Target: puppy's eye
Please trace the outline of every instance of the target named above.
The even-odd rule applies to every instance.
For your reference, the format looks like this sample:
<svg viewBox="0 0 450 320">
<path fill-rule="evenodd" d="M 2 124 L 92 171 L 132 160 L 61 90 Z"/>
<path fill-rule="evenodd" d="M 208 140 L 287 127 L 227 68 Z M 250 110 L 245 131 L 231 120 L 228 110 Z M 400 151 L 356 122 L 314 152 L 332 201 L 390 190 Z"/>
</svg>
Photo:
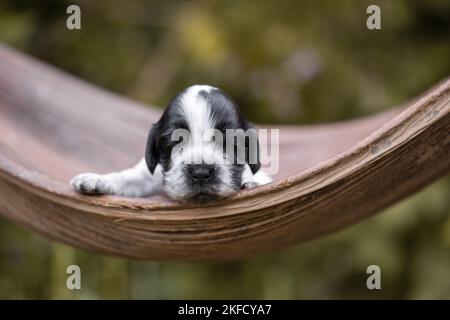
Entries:
<svg viewBox="0 0 450 320">
<path fill-rule="evenodd" d="M 163 135 L 164 136 L 160 136 L 158 141 L 158 145 L 160 149 L 164 149 L 168 144 L 169 140 L 170 141 L 167 136 Z"/>
<path fill-rule="evenodd" d="M 162 148 L 166 148 L 177 144 L 180 141 L 173 140 L 171 135 L 162 135 L 159 140 L 159 146 Z"/>
<path fill-rule="evenodd" d="M 174 129 L 180 129 L 189 130 L 189 128 L 186 122 L 182 121 L 178 122 L 176 122 L 173 126 Z"/>
<path fill-rule="evenodd" d="M 216 125 L 216 129 L 222 132 L 223 133 L 225 133 L 225 129 L 226 130 L 228 126 L 227 123 L 223 122 L 221 122 Z"/>
</svg>

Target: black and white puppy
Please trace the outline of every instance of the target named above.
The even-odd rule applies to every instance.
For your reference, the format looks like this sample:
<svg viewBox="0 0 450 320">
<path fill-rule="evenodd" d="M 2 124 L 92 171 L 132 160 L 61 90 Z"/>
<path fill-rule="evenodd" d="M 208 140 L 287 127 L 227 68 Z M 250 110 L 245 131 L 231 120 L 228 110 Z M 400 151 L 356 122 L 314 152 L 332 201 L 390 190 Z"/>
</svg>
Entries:
<svg viewBox="0 0 450 320">
<path fill-rule="evenodd" d="M 71 181 L 73 188 L 80 193 L 93 194 L 109 194 L 134 197 L 143 197 L 163 191 L 172 198 L 180 201 L 209 202 L 235 194 L 241 189 L 265 184 L 271 182 L 271 178 L 260 169 L 259 148 L 256 132 L 241 114 L 235 102 L 221 90 L 207 85 L 194 85 L 181 92 L 172 100 L 159 120 L 151 129 L 148 139 L 145 156 L 135 167 L 118 172 L 104 174 L 86 173 L 75 176 Z M 228 133 L 241 132 L 251 132 L 253 130 L 254 134 L 244 136 L 242 149 L 238 146 L 239 137 Z"/>
</svg>

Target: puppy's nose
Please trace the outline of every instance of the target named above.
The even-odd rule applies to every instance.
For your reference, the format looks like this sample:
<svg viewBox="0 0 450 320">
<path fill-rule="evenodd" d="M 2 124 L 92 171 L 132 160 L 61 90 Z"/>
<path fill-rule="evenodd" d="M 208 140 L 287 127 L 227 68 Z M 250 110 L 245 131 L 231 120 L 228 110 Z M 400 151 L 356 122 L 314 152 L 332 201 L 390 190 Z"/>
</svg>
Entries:
<svg viewBox="0 0 450 320">
<path fill-rule="evenodd" d="M 203 164 L 200 164 L 196 165 L 192 165 L 188 167 L 188 171 L 194 181 L 199 182 L 206 182 L 210 180 L 215 170 L 214 166 L 213 165 Z"/>
</svg>

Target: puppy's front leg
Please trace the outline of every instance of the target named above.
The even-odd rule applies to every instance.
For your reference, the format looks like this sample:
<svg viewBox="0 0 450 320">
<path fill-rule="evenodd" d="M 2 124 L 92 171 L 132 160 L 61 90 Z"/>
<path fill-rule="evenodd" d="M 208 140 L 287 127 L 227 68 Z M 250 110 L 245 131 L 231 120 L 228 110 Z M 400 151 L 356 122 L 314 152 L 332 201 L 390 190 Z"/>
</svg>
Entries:
<svg viewBox="0 0 450 320">
<path fill-rule="evenodd" d="M 132 168 L 121 171 L 106 174 L 86 173 L 75 176 L 70 183 L 77 192 L 88 194 L 108 194 L 132 197 L 145 197 L 160 191 L 162 188 L 162 174 L 160 166 L 157 167 L 153 175 L 150 172 L 144 159 L 141 159 L 137 165 Z"/>
<path fill-rule="evenodd" d="M 261 169 L 259 170 L 254 174 L 251 172 L 250 168 L 247 164 L 242 175 L 242 182 L 241 189 L 246 189 L 266 184 L 272 182 L 272 178 L 263 171 Z"/>
</svg>

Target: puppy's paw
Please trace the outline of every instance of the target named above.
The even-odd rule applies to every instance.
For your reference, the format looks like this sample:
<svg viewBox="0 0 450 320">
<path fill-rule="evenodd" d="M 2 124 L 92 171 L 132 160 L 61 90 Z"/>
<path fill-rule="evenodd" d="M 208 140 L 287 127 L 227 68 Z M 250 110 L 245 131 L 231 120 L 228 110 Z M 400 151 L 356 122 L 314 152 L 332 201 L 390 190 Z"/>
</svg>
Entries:
<svg viewBox="0 0 450 320">
<path fill-rule="evenodd" d="M 258 183 L 254 182 L 246 182 L 241 185 L 241 189 L 248 189 L 253 188 L 258 186 Z"/>
<path fill-rule="evenodd" d="M 75 191 L 80 193 L 97 195 L 104 194 L 112 194 L 113 192 L 112 188 L 111 183 L 100 174 L 86 173 L 75 176 L 70 182 Z"/>
</svg>

